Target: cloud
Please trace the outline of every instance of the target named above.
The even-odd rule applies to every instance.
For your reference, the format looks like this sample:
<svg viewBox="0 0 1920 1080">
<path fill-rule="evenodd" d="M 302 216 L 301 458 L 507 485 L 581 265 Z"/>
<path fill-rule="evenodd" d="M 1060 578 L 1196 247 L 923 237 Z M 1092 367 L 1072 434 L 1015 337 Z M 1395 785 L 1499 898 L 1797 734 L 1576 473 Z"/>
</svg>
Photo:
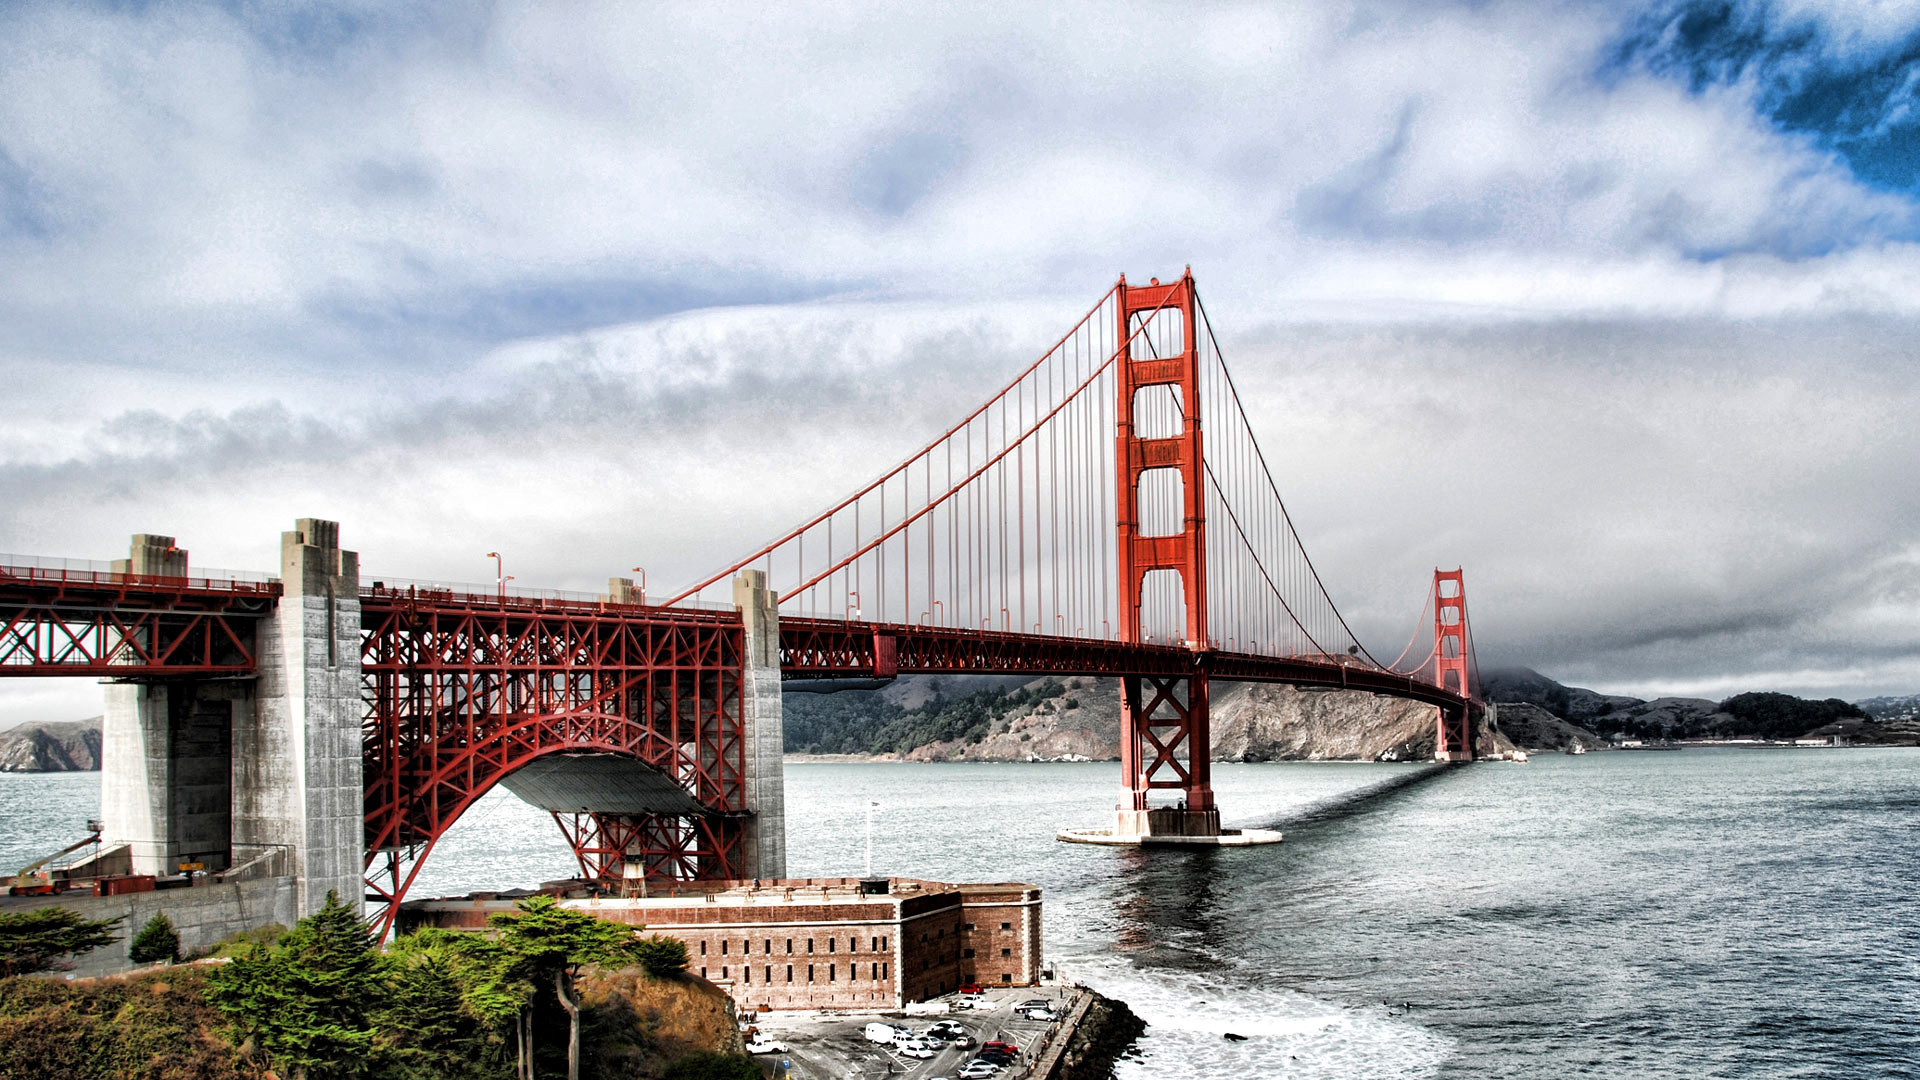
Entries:
<svg viewBox="0 0 1920 1080">
<path fill-rule="evenodd" d="M 1191 261 L 1311 550 L 1368 641 L 1402 640 L 1433 565 L 1468 564 L 1484 643 L 1506 658 L 1616 688 L 1798 672 L 1864 690 L 1920 683 L 1902 592 L 1919 514 L 1899 481 L 1918 465 L 1903 424 L 1920 273 L 1912 192 L 1867 175 L 1846 139 L 1907 130 L 1894 68 L 1856 128 L 1794 128 L 1758 79 L 1870 69 L 1902 48 L 1894 6 L 1738 6 L 1753 62 L 1706 65 L 1675 29 L 1692 6 L 1326 3 L 1290 6 L 891 10 L 493 6 L 9 6 L 0 20 L 0 548 L 107 558 L 132 531 L 176 532 L 201 564 L 264 567 L 293 516 L 336 516 L 377 575 L 485 580 L 484 550 L 510 550 L 520 582 L 588 590 L 637 564 L 662 583 L 689 580 L 846 493 L 942 430 L 1071 324 L 1117 273 L 1169 275 Z"/>
</svg>

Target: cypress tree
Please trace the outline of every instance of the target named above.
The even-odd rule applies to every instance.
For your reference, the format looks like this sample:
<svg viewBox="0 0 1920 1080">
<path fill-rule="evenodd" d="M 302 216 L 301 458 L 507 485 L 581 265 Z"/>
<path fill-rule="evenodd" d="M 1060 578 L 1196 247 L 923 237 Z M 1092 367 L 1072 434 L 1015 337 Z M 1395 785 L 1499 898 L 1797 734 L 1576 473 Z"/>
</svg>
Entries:
<svg viewBox="0 0 1920 1080">
<path fill-rule="evenodd" d="M 331 891 L 322 910 L 304 919 L 274 945 L 249 948 L 209 974 L 207 996 L 243 1036 L 264 1052 L 272 1066 L 304 1080 L 351 1080 L 368 1074 L 375 1037 L 371 1016 L 383 997 L 381 961 L 370 931 L 350 909 Z"/>
<path fill-rule="evenodd" d="M 179 936 L 170 920 L 161 912 L 157 912 L 133 937 L 129 945 L 129 959 L 137 965 L 162 961 L 171 962 L 179 960 Z"/>
<path fill-rule="evenodd" d="M 119 939 L 111 932 L 118 920 L 92 921 L 64 907 L 43 907 L 15 913 L 0 913 L 0 976 L 10 976 L 48 970 L 54 967 L 61 957 L 86 952 Z"/>
</svg>

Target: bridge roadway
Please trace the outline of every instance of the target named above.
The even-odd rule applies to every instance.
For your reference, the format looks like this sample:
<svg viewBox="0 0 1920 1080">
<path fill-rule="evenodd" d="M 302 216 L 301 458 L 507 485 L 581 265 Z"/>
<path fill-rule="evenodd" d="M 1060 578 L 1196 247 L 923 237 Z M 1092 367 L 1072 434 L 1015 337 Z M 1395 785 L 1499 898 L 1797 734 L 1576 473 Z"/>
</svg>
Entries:
<svg viewBox="0 0 1920 1080">
<path fill-rule="evenodd" d="M 180 577 L 0 564 L 0 676 L 94 676 L 126 679 L 243 676 L 254 671 L 253 623 L 271 612 L 283 589 L 275 578 Z M 1202 671 L 1219 680 L 1282 683 L 1301 687 L 1364 691 L 1419 701 L 1453 711 L 1471 703 L 1427 681 L 1329 658 L 1279 657 L 1215 649 L 973 629 L 783 616 L 779 624 L 782 680 L 885 679 L 906 674 L 1013 674 L 1183 676 Z M 583 621 L 740 628 L 738 611 L 648 606 L 610 601 L 368 585 L 359 588 L 363 625 L 369 634 L 391 616 L 427 607 L 493 615 L 508 638 L 523 639 L 534 624 Z M 568 662 L 553 654 L 541 666 L 565 666 Z"/>
</svg>

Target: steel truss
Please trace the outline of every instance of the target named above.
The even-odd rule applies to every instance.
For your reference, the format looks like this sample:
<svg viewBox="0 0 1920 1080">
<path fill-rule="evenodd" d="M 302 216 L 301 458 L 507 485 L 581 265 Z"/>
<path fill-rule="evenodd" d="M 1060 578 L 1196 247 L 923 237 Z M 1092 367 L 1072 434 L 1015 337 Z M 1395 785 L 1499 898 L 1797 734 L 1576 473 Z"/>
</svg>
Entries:
<svg viewBox="0 0 1920 1080">
<path fill-rule="evenodd" d="M 661 840 L 660 857 L 644 862 L 649 872 L 671 881 L 731 869 L 744 831 L 745 791 L 742 627 L 738 614 L 391 590 L 376 588 L 362 591 L 364 726 L 367 882 L 378 928 L 388 924 L 436 842 L 472 803 L 515 770 L 549 754 L 601 752 L 631 756 L 671 777 L 724 825 L 696 818 L 695 832 L 707 837 L 707 854 L 675 859 Z M 639 829 L 664 838 L 679 825 L 642 820 Z"/>
<path fill-rule="evenodd" d="M 271 614 L 281 590 L 279 582 L 155 576 L 0 565 L 0 676 L 94 676 L 135 678 L 243 676 L 254 672 L 256 630 L 261 619 Z"/>
<path fill-rule="evenodd" d="M 552 814 L 575 853 L 584 877 L 610 890 L 629 891 L 663 883 L 736 878 L 745 818 L 738 815 L 681 816 L 568 813 Z"/>
</svg>

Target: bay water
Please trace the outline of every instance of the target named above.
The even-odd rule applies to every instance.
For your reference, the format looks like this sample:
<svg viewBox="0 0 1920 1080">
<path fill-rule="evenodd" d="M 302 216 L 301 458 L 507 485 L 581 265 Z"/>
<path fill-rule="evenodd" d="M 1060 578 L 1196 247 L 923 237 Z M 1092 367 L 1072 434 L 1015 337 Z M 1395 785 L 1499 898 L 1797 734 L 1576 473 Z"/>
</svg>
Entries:
<svg viewBox="0 0 1920 1080">
<path fill-rule="evenodd" d="M 1118 787 L 1115 764 L 790 764 L 787 769 L 790 872 L 798 876 L 864 873 L 868 805 L 873 802 L 873 871 L 941 880 L 1026 881 L 1044 889 L 1047 957 L 1062 973 L 1129 1003 L 1151 1026 L 1119 1073 L 1126 1080 L 1179 1077 L 1385 1078 L 1390 1077 L 1920 1077 L 1920 750 L 1860 749 L 1592 753 L 1449 769 L 1407 764 L 1217 764 L 1216 786 L 1228 825 L 1280 827 L 1288 838 L 1276 847 L 1182 851 L 1095 848 L 1056 842 L 1057 829 L 1103 825 Z M 486 796 L 440 844 L 421 874 L 415 897 L 529 885 L 574 872 L 552 820 L 500 790 Z M 98 774 L 0 775 L 0 868 L 20 865 L 75 836 L 98 806 Z"/>
</svg>

